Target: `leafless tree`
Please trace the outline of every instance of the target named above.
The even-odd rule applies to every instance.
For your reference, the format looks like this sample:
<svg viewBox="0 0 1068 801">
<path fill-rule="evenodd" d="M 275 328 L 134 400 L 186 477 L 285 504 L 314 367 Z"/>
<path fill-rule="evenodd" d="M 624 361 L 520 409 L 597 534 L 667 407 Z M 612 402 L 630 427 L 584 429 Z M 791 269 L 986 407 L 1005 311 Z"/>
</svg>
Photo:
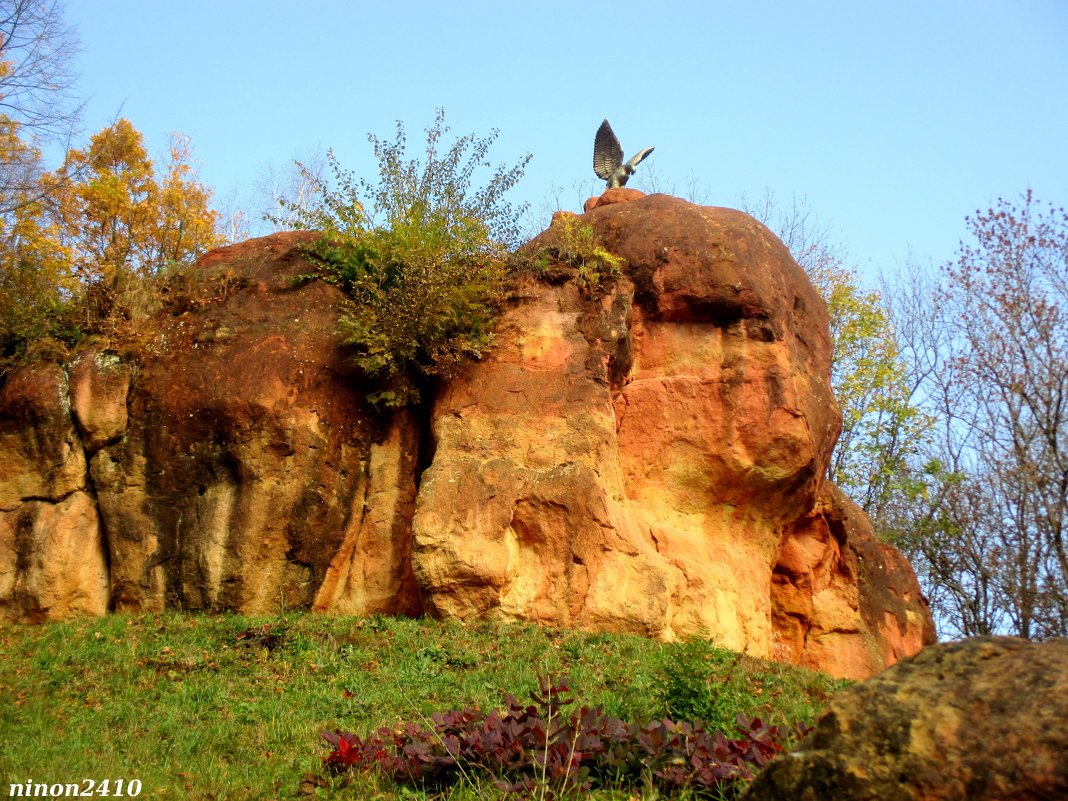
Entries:
<svg viewBox="0 0 1068 801">
<path fill-rule="evenodd" d="M 308 217 L 311 210 L 321 199 L 326 182 L 326 159 L 320 148 L 294 158 L 284 169 L 271 165 L 263 169 L 255 190 L 256 199 L 253 205 L 257 212 L 256 216 L 284 230 L 300 226 L 302 220 Z"/>
<path fill-rule="evenodd" d="M 975 244 L 962 245 L 958 261 L 947 266 L 945 288 L 939 299 L 946 305 L 957 349 L 951 366 L 966 401 L 956 412 L 975 432 L 974 460 L 987 486 L 993 513 L 986 524 L 1000 529 L 999 565 L 1011 603 L 1008 609 L 1015 632 L 1024 637 L 1068 634 L 1068 368 L 1068 213 L 1056 207 L 1043 208 L 1028 191 L 1018 204 L 1005 201 L 967 221 Z"/>
<path fill-rule="evenodd" d="M 63 141 L 68 139 L 76 126 L 83 104 L 77 101 L 72 92 L 76 77 L 71 66 L 80 46 L 75 31 L 63 20 L 62 5 L 56 0 L 0 0 L 0 61 L 4 62 L 0 74 L 0 113 L 14 120 L 34 138 L 43 141 Z"/>
<path fill-rule="evenodd" d="M 1065 525 L 1068 520 L 1068 217 L 1062 209 L 1042 208 L 1028 192 L 1019 204 L 1004 201 L 968 220 L 970 242 L 961 246 L 957 260 L 944 266 L 939 281 L 916 272 L 905 277 L 892 296 L 898 333 L 919 388 L 922 407 L 938 419 L 937 435 L 912 464 L 921 493 L 898 511 L 902 545 L 910 555 L 947 634 L 963 636 L 1005 631 L 1029 638 L 1068 634 L 1068 560 L 1065 547 Z"/>
<path fill-rule="evenodd" d="M 0 157 L 0 215 L 7 215 L 46 196 L 49 188 L 41 183 L 42 167 L 39 144 L 50 142 L 68 145 L 75 132 L 83 105 L 73 95 L 74 75 L 72 67 L 73 59 L 78 51 L 78 40 L 73 30 L 63 20 L 61 5 L 55 0 L 0 0 Z"/>
<path fill-rule="evenodd" d="M 944 637 L 973 636 L 1007 631 L 1006 602 L 998 561 L 1001 550 L 985 521 L 991 520 L 994 501 L 974 459 L 976 444 L 975 430 L 963 417 L 965 389 L 950 366 L 953 357 L 944 306 L 938 302 L 938 275 L 911 264 L 886 291 L 916 405 L 934 424 L 906 462 L 903 491 L 884 510 L 883 533 L 907 554 L 935 611 L 936 624 Z"/>
<path fill-rule="evenodd" d="M 240 199 L 238 190 L 236 186 L 226 197 L 215 204 L 218 212 L 218 231 L 224 244 L 231 244 L 243 241 L 250 238 L 252 230 L 248 212 Z"/>
<path fill-rule="evenodd" d="M 766 188 L 762 195 L 755 197 L 742 193 L 737 200 L 738 208 L 766 225 L 779 237 L 825 298 L 830 295 L 832 276 L 849 267 L 849 255 L 841 244 L 835 241 L 828 225 L 816 216 L 805 198 L 793 197 L 789 205 L 780 202 L 773 191 Z"/>
</svg>

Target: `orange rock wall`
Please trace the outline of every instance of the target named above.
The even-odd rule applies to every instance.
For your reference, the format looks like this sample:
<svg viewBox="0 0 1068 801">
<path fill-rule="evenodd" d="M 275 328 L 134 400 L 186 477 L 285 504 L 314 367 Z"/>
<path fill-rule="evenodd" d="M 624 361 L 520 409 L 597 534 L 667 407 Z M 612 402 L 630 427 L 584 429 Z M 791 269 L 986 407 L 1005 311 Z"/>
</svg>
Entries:
<svg viewBox="0 0 1068 801">
<path fill-rule="evenodd" d="M 856 677 L 868 675 L 933 639 L 930 613 L 902 556 L 875 541 L 863 515 L 821 480 L 841 422 L 829 389 L 829 334 L 824 305 L 780 242 L 764 226 L 738 212 L 615 189 L 581 219 L 627 267 L 594 298 L 570 281 L 567 264 L 516 279 L 512 301 L 501 317 L 494 354 L 439 388 L 429 409 L 385 415 L 369 410 L 335 333 L 341 293 L 323 282 L 294 287 L 293 277 L 312 271 L 298 249 L 313 233 L 280 234 L 215 251 L 201 260 L 190 287 L 150 324 L 140 364 L 88 350 L 65 364 L 24 368 L 0 389 L 0 617 L 30 622 L 112 610 L 203 609 L 261 613 L 296 607 L 350 614 L 387 613 L 530 621 L 663 637 L 707 636 L 726 646 Z M 529 243 L 531 252 L 553 252 L 558 226 Z"/>
<path fill-rule="evenodd" d="M 829 388 L 830 344 L 824 304 L 780 242 L 754 219 L 733 210 L 695 207 L 678 199 L 611 191 L 581 219 L 627 264 L 626 277 L 592 300 L 569 281 L 530 280 L 517 287 L 518 301 L 499 324 L 499 345 L 492 360 L 473 365 L 439 395 L 432 410 L 433 462 L 423 476 L 413 527 L 415 572 L 429 609 L 441 616 L 533 620 L 556 625 L 628 631 L 666 638 L 709 636 L 727 647 L 827 669 L 838 675 L 865 676 L 934 636 L 928 612 L 906 565 L 909 589 L 884 620 L 866 616 L 858 553 L 879 548 L 869 529 L 845 524 L 820 502 L 829 489 L 821 481 L 841 422 Z M 872 564 L 864 579 L 879 584 L 904 562 L 895 552 L 896 562 Z M 553 249 L 560 230 L 551 229 L 528 246 L 534 252 Z"/>
</svg>

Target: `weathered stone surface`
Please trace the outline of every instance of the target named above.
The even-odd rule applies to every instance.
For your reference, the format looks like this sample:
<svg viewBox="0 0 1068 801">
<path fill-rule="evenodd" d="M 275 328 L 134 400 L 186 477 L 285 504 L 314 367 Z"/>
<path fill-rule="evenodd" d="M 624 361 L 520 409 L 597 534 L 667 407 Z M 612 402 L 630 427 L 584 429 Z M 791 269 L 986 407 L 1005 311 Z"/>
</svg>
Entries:
<svg viewBox="0 0 1068 801">
<path fill-rule="evenodd" d="M 626 276 L 593 303 L 571 283 L 528 283 L 519 288 L 520 302 L 501 319 L 494 357 L 471 367 L 440 394 L 432 409 L 433 462 L 423 475 L 414 523 L 414 568 L 430 609 L 443 616 L 487 616 L 637 632 L 667 638 L 699 633 L 735 649 L 817 665 L 839 675 L 865 676 L 934 637 L 929 614 L 908 566 L 904 593 L 888 613 L 895 623 L 893 648 L 880 641 L 885 621 L 864 616 L 865 580 L 880 581 L 893 570 L 857 568 L 859 552 L 883 553 L 870 534 L 839 514 L 833 527 L 820 512 L 824 535 L 809 536 L 823 473 L 841 421 L 829 389 L 830 342 L 824 305 L 779 240 L 748 215 L 625 190 L 628 194 L 583 216 L 610 251 L 626 259 Z M 798 570 L 806 600 L 772 588 L 777 558 Z M 558 230 L 552 229 L 527 246 L 535 251 L 553 247 Z M 804 538 L 812 566 L 792 554 Z M 813 584 L 813 566 L 827 564 Z"/>
<path fill-rule="evenodd" d="M 367 481 L 361 508 L 359 525 L 346 526 L 344 538 L 328 566 L 323 581 L 315 595 L 313 609 L 344 614 L 396 613 L 415 614 L 421 611 L 422 601 L 411 570 L 411 521 L 415 502 L 419 444 L 417 421 L 409 411 L 397 414 L 383 441 L 371 443 L 366 464 Z"/>
<path fill-rule="evenodd" d="M 109 581 L 104 545 L 95 504 L 87 493 L 78 490 L 56 502 L 41 500 L 27 500 L 14 512 L 0 513 L 0 616 L 17 618 L 30 623 L 64 619 L 80 615 L 102 615 L 108 610 Z"/>
<path fill-rule="evenodd" d="M 16 370 L 0 390 L 0 511 L 13 511 L 24 499 L 56 501 L 85 487 L 86 471 L 85 454 L 70 415 L 66 372 L 57 365 L 43 364 Z"/>
<path fill-rule="evenodd" d="M 602 195 L 589 198 L 583 205 L 583 211 L 588 212 L 599 206 L 604 206 L 611 205 L 615 203 L 622 203 L 629 202 L 643 198 L 645 194 L 638 190 L 621 187 L 611 189 L 607 189 Z"/>
<path fill-rule="evenodd" d="M 413 422 L 401 433 L 368 412 L 335 333 L 340 297 L 335 287 L 319 281 L 294 289 L 293 277 L 313 270 L 294 247 L 315 235 L 301 232 L 271 236 L 212 252 L 201 263 L 201 270 L 224 269 L 215 282 L 224 295 L 200 310 L 179 315 L 160 325 L 161 351 L 145 364 L 130 394 L 130 424 L 122 442 L 101 449 L 90 464 L 111 554 L 113 603 L 115 609 L 234 609 L 252 614 L 293 607 L 336 605 L 356 613 L 418 611 L 418 600 L 406 557 L 414 487 L 411 473 L 399 477 L 401 488 L 368 515 L 369 489 L 384 498 L 382 471 L 397 473 L 389 461 L 414 460 L 417 449 Z M 374 592 L 326 580 L 351 567 L 355 542 L 363 546 L 361 570 Z"/>
<path fill-rule="evenodd" d="M 500 322 L 495 357 L 475 366 L 443 390 L 433 408 L 434 459 L 422 477 L 414 522 L 416 574 L 434 614 L 456 617 L 486 616 L 660 634 L 682 573 L 659 554 L 623 508 L 621 466 L 615 448 L 616 423 L 603 363 L 588 370 L 592 354 L 583 324 L 602 325 L 604 335 L 626 336 L 628 303 L 599 305 L 602 321 L 587 318 L 588 305 L 573 284 L 551 287 L 532 282 L 523 287 L 523 303 Z"/>
<path fill-rule="evenodd" d="M 102 614 L 107 610 L 108 580 L 105 555 L 96 507 L 86 489 L 86 456 L 70 415 L 67 377 L 62 368 L 51 364 L 17 370 L 0 391 L 0 617 L 38 622 L 81 614 Z"/>
<path fill-rule="evenodd" d="M 439 389 L 429 409 L 388 414 L 371 412 L 335 332 L 343 295 L 330 283 L 293 281 L 312 270 L 298 249 L 313 233 L 278 234 L 211 252 L 138 336 L 142 348 L 136 365 L 99 352 L 79 352 L 65 366 L 45 365 L 13 374 L 0 397 L 0 616 L 23 620 L 115 610 L 224 609 L 258 614 L 293 607 L 358 614 L 379 612 L 525 620 L 670 638 L 700 633 L 730 647 L 859 678 L 917 650 L 931 635 L 930 614 L 901 555 L 875 542 L 861 514 L 821 481 L 840 421 L 829 387 L 830 342 L 824 305 L 784 247 L 765 227 L 741 213 L 618 188 L 580 219 L 626 267 L 596 298 L 581 291 L 567 265 L 517 279 L 491 355 Z M 559 225 L 529 244 L 534 252 L 553 247 Z"/>
<path fill-rule="evenodd" d="M 771 592 L 775 658 L 803 665 L 841 676 L 858 677 L 869 675 L 872 665 L 892 664 L 936 639 L 932 620 L 923 604 L 912 568 L 898 551 L 876 540 L 865 514 L 835 486 L 824 483 L 812 512 L 799 520 L 782 538 L 774 562 Z"/>
<path fill-rule="evenodd" d="M 962 642 L 934 645 L 865 682 L 838 692 L 813 733 L 796 751 L 776 759 L 757 777 L 743 798 L 747 801 L 936 801 L 1041 801 L 1068 797 L 1068 640 L 1058 639 L 1039 644 L 1008 637 L 985 637 Z"/>
<path fill-rule="evenodd" d="M 119 440 L 127 429 L 127 404 L 131 375 L 130 365 L 123 363 L 117 355 L 92 351 L 81 351 L 66 365 L 69 384 L 70 408 L 86 451 L 94 453 L 105 445 Z"/>
<path fill-rule="evenodd" d="M 294 247 L 315 235 L 291 232 L 217 250 L 202 259 L 197 277 L 169 312 L 156 320 L 135 382 L 129 369 L 104 353 L 78 353 L 65 368 L 49 365 L 17 374 L 6 384 L 0 412 L 0 609 L 7 618 L 27 620 L 54 615 L 53 594 L 92 599 L 66 606 L 68 613 L 162 609 L 231 609 L 251 613 L 310 606 L 356 613 L 418 613 L 421 601 L 409 567 L 419 427 L 410 413 L 387 419 L 369 414 L 335 334 L 340 295 L 334 287 L 320 282 L 294 289 L 292 278 L 312 270 Z M 97 582 L 100 565 L 106 565 L 103 595 Z M 71 492 L 90 493 L 75 504 Z"/>
</svg>

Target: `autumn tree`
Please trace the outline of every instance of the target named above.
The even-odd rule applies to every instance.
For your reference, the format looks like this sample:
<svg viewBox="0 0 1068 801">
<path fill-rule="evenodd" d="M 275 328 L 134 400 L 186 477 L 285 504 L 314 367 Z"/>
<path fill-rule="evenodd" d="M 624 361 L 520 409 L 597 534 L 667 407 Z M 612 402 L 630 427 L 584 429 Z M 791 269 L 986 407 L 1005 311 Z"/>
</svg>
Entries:
<svg viewBox="0 0 1068 801">
<path fill-rule="evenodd" d="M 43 168 L 40 150 L 35 143 L 26 141 L 22 135 L 21 125 L 10 117 L 0 114 L 0 216 L 7 216 L 21 207 L 42 199 L 45 189 L 41 181 Z M 7 64 L 0 62 L 0 75 L 8 68 Z"/>
<path fill-rule="evenodd" d="M 48 190 L 42 187 L 41 155 L 38 149 L 20 138 L 18 124 L 0 116 L 0 155 L 9 169 L 6 175 L 9 180 L 17 168 L 22 175 L 17 183 L 9 181 L 0 188 L 0 376 L 5 372 L 11 359 L 23 350 L 26 343 L 41 339 L 63 325 L 59 311 L 74 290 L 66 250 L 62 244 L 48 205 Z"/>
<path fill-rule="evenodd" d="M 157 271 L 167 265 L 188 263 L 209 249 L 222 243 L 222 236 L 218 229 L 218 213 L 211 208 L 212 192 L 199 181 L 194 165 L 191 139 L 185 135 L 173 132 L 170 139 L 168 158 L 163 172 L 159 179 L 155 218 L 153 222 L 153 234 L 150 238 L 151 248 L 141 270 Z"/>
<path fill-rule="evenodd" d="M 4 373 L 12 355 L 28 341 L 42 338 L 61 324 L 59 310 L 73 291 L 65 252 L 48 204 L 54 184 L 46 178 L 40 150 L 41 142 L 62 141 L 71 134 L 80 110 L 70 94 L 73 83 L 71 64 L 78 43 L 72 31 L 64 25 L 59 4 L 44 0 L 3 0 L 0 4 L 0 374 Z"/>
<path fill-rule="evenodd" d="M 0 224 L 10 231 L 16 211 L 21 207 L 29 204 L 40 197 L 41 176 L 43 172 L 41 152 L 35 145 L 28 143 L 22 138 L 19 124 L 7 117 L 0 115 L 0 161 L 4 175 L 0 182 Z M 5 66 L 0 63 L 0 72 Z"/>
<path fill-rule="evenodd" d="M 42 164 L 40 146 L 44 141 L 68 144 L 81 110 L 72 93 L 74 76 L 71 64 L 79 46 L 75 34 L 64 22 L 58 0 L 0 0 L 0 374 L 33 341 L 55 333 L 71 339 L 79 334 L 68 313 L 78 305 L 84 326 L 114 313 L 118 296 L 136 280 L 152 276 L 168 265 L 185 263 L 218 242 L 215 213 L 209 208 L 210 194 L 195 178 L 188 139 L 174 136 L 165 168 L 157 175 L 141 136 L 126 119 L 96 134 L 86 149 L 70 149 L 61 168 L 49 173 Z"/>
<path fill-rule="evenodd" d="M 33 139 L 67 141 L 80 115 L 81 107 L 73 95 L 75 76 L 72 64 L 78 50 L 78 40 L 74 30 L 63 21 L 61 4 L 55 0 L 1 0 L 0 5 L 0 59 L 6 67 L 0 72 L 0 114 L 18 122 L 24 129 L 27 136 Z"/>
<path fill-rule="evenodd" d="M 909 466 L 929 433 L 933 420 L 918 409 L 914 396 L 918 381 L 899 348 L 896 330 L 881 292 L 863 289 L 854 270 L 835 268 L 814 277 L 827 301 L 834 349 L 832 364 L 832 386 L 843 413 L 843 430 L 829 464 L 828 475 L 869 514 L 877 531 L 885 539 L 895 538 L 891 523 L 893 505 L 922 491 L 921 477 L 913 474 Z"/>
<path fill-rule="evenodd" d="M 56 215 L 64 244 L 69 250 L 73 271 L 83 283 L 113 280 L 131 274 L 151 276 L 170 264 L 188 263 L 220 240 L 215 230 L 216 214 L 210 207 L 210 192 L 195 178 L 188 139 L 177 135 L 172 138 L 168 162 L 159 176 L 144 146 L 143 137 L 128 120 L 122 119 L 92 137 L 87 149 L 71 150 L 52 180 L 63 187 L 57 192 Z M 84 176 L 79 180 L 67 180 L 72 173 Z"/>
<path fill-rule="evenodd" d="M 64 163 L 55 175 L 56 182 L 65 186 L 57 200 L 55 212 L 64 242 L 71 252 L 72 268 L 81 281 L 88 283 L 111 278 L 120 273 L 134 271 L 147 256 L 148 241 L 157 191 L 153 167 L 140 135 L 127 120 L 123 119 L 92 137 L 88 149 L 69 151 Z M 86 177 L 76 183 L 70 180 L 71 173 L 82 173 Z"/>
<path fill-rule="evenodd" d="M 1008 630 L 994 575 L 993 543 L 979 533 L 989 505 L 982 482 L 968 475 L 968 458 L 973 444 L 973 431 L 954 417 L 963 407 L 966 390 L 950 366 L 955 352 L 947 305 L 941 302 L 942 279 L 937 270 L 911 259 L 891 280 L 884 280 L 884 296 L 914 392 L 914 401 L 932 425 L 903 466 L 911 492 L 897 496 L 884 509 L 883 525 L 886 536 L 906 553 L 932 606 L 939 631 L 946 636 L 972 636 Z"/>
<path fill-rule="evenodd" d="M 158 172 L 146 151 L 141 134 L 126 120 L 120 120 L 92 137 L 87 148 L 70 150 L 58 171 L 39 173 L 34 201 L 13 206 L 0 219 L 0 373 L 33 341 L 48 335 L 70 340 L 85 332 L 117 334 L 127 320 L 148 312 L 159 304 L 159 291 L 151 283 L 173 266 L 187 264 L 219 241 L 209 192 L 196 178 L 188 139 L 174 135 L 164 167 Z M 0 148 L 22 149 L 21 157 L 30 161 L 36 151 L 18 137 L 16 128 L 0 125 Z"/>
<path fill-rule="evenodd" d="M 971 241 L 962 243 L 957 260 L 944 267 L 944 284 L 938 298 L 951 339 L 946 382 L 956 390 L 942 410 L 955 435 L 955 446 L 947 452 L 955 460 L 957 493 L 966 497 L 945 512 L 958 546 L 983 554 L 982 567 L 964 577 L 971 587 L 988 588 L 1010 631 L 1026 638 L 1068 634 L 1068 290 L 1068 216 L 1063 209 L 1039 204 L 1029 191 L 1017 202 L 999 200 L 995 206 L 966 220 Z"/>
<path fill-rule="evenodd" d="M 0 0 L 0 124 L 3 128 L 3 141 L 0 145 L 0 214 L 6 214 L 25 204 L 32 204 L 40 200 L 47 187 L 39 181 L 43 171 L 38 148 L 42 143 L 55 142 L 66 145 L 75 131 L 82 107 L 73 96 L 74 75 L 71 63 L 78 50 L 77 36 L 63 21 L 61 5 L 53 0 Z M 11 146 L 13 137 L 19 141 L 19 146 Z"/>
</svg>

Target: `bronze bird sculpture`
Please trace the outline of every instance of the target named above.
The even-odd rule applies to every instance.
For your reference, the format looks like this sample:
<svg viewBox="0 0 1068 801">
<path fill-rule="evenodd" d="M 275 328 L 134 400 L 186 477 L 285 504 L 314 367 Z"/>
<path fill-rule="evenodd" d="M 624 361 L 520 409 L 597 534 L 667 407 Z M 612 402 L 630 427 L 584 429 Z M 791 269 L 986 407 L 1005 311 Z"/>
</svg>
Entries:
<svg viewBox="0 0 1068 801">
<path fill-rule="evenodd" d="M 623 163 L 623 150 L 607 119 L 606 118 L 598 129 L 595 139 L 593 165 L 596 175 L 607 182 L 607 189 L 625 186 L 629 178 L 635 172 L 636 166 L 654 151 L 653 147 L 641 150 L 627 162 Z"/>
</svg>

